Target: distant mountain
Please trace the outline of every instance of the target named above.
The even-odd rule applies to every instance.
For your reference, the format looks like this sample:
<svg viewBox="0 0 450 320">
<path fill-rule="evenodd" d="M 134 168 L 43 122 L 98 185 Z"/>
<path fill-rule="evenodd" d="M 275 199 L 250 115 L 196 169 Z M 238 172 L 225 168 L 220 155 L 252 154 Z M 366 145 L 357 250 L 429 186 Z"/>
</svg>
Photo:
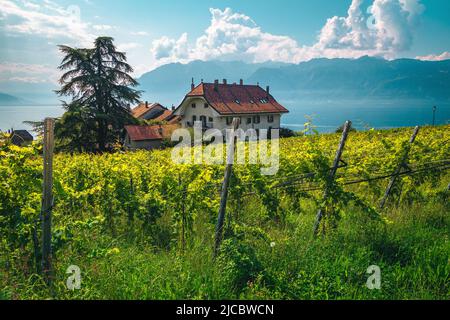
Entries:
<svg viewBox="0 0 450 320">
<path fill-rule="evenodd" d="M 364 57 L 356 60 L 342 59 L 318 59 L 292 66 L 279 68 L 275 70 L 270 68 L 262 68 L 256 71 L 247 81 L 253 82 L 258 81 L 269 84 L 277 91 L 287 91 L 304 98 L 343 99 L 367 98 L 400 99 L 427 99 L 450 100 L 450 60 L 434 62 L 406 59 L 389 61 L 376 58 Z"/>
<path fill-rule="evenodd" d="M 58 89 L 58 85 L 49 82 L 35 83 L 30 83 L 15 81 L 9 82 L 2 82 L 0 85 L 0 91 L 9 95 L 17 97 L 23 102 L 19 104 L 36 105 L 53 105 L 60 104 L 60 100 L 56 94 L 55 94 L 54 90 Z"/>
<path fill-rule="evenodd" d="M 190 90 L 191 81 L 192 77 L 197 85 L 202 79 L 206 82 L 212 82 L 216 79 L 226 79 L 230 82 L 239 82 L 240 79 L 247 79 L 258 70 L 262 68 L 269 68 L 273 69 L 290 66 L 289 64 L 272 62 L 253 64 L 249 64 L 237 61 L 228 62 L 216 61 L 194 61 L 187 64 L 175 63 L 164 65 L 156 69 L 141 76 L 138 80 L 140 84 L 139 89 L 145 91 L 142 98 L 151 101 L 157 101 L 166 105 L 177 104 L 181 102 L 188 90 Z"/>
<path fill-rule="evenodd" d="M 0 106 L 4 106 L 6 105 L 11 106 L 22 105 L 26 103 L 26 100 L 24 100 L 15 96 L 3 93 L 0 93 Z"/>
<path fill-rule="evenodd" d="M 190 83 L 192 76 L 197 84 L 202 80 L 209 82 L 218 79 L 226 78 L 229 82 L 237 82 L 242 78 L 247 83 L 259 83 L 263 87 L 270 85 L 271 91 L 279 101 L 288 100 L 348 100 L 365 98 L 370 99 L 429 99 L 450 101 L 450 60 L 437 62 L 422 61 L 411 59 L 402 59 L 390 61 L 377 58 L 364 57 L 359 59 L 316 59 L 295 65 L 291 64 L 275 63 L 247 64 L 242 62 L 196 61 L 186 64 L 177 63 L 165 65 L 145 74 L 139 79 L 140 89 L 145 91 L 143 98 L 150 101 L 157 101 L 167 105 L 180 103 L 184 96 L 190 89 Z"/>
</svg>

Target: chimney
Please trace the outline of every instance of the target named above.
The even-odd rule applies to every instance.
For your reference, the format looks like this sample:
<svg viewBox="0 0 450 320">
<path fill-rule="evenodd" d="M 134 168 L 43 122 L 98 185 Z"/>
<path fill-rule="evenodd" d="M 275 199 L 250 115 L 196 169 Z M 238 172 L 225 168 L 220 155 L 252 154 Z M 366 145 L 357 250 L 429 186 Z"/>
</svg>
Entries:
<svg viewBox="0 0 450 320">
<path fill-rule="evenodd" d="M 269 98 L 270 92 L 270 88 L 268 85 L 266 88 L 267 95 Z"/>
<path fill-rule="evenodd" d="M 195 86 L 194 82 L 194 78 L 192 78 L 191 83 L 191 91 L 194 90 Z"/>
<path fill-rule="evenodd" d="M 148 108 L 148 101 L 145 101 L 145 107 Z"/>
<path fill-rule="evenodd" d="M 226 85 L 227 85 L 227 79 L 223 79 L 223 84 Z"/>
<path fill-rule="evenodd" d="M 175 107 L 172 103 L 172 107 L 171 108 L 173 112 L 175 109 Z"/>
<path fill-rule="evenodd" d="M 240 79 L 240 84 L 242 87 L 243 83 L 243 79 Z"/>
<path fill-rule="evenodd" d="M 214 90 L 217 91 L 218 91 L 218 86 L 219 82 L 220 81 L 216 80 L 214 82 Z"/>
</svg>

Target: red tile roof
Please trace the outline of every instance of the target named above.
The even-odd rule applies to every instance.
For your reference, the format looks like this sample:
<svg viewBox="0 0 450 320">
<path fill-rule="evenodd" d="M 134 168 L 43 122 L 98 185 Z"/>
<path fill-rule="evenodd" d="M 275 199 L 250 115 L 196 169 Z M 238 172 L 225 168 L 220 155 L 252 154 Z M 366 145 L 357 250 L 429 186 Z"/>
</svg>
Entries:
<svg viewBox="0 0 450 320">
<path fill-rule="evenodd" d="M 165 138 L 169 138 L 173 132 L 175 130 L 179 128 L 179 125 L 175 124 L 169 125 L 158 125 L 148 126 L 128 125 L 124 127 L 127 133 L 132 141 L 156 140 L 161 140 Z"/>
<path fill-rule="evenodd" d="M 140 104 L 131 110 L 132 114 L 135 118 L 139 118 L 143 116 L 148 112 L 155 108 L 155 107 L 160 106 L 165 109 L 167 109 L 165 107 L 158 103 L 151 103 L 141 102 Z"/>
<path fill-rule="evenodd" d="M 217 84 L 217 90 L 215 90 L 215 83 L 201 83 L 190 92 L 188 93 L 186 97 L 194 97 L 199 96 L 204 97 L 207 101 L 215 110 L 221 114 L 237 114 L 260 113 L 287 113 L 289 111 L 281 105 L 268 93 L 258 85 L 223 84 Z"/>
</svg>

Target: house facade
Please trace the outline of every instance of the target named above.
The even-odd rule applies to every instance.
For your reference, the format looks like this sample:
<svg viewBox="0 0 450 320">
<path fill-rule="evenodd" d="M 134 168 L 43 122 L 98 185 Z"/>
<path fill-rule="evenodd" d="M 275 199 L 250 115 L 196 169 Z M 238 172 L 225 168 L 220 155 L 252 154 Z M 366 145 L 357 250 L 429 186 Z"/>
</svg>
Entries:
<svg viewBox="0 0 450 320">
<path fill-rule="evenodd" d="M 240 126 L 243 130 L 252 129 L 280 129 L 281 115 L 290 112 L 276 101 L 269 91 L 269 86 L 265 90 L 258 85 L 244 85 L 242 79 L 239 84 L 234 83 L 229 85 L 225 79 L 221 83 L 217 80 L 213 83 L 201 83 L 197 86 L 192 85 L 191 90 L 186 96 L 178 108 L 174 110 L 174 115 L 179 116 L 181 125 L 186 128 L 194 126 L 195 122 L 200 121 L 202 125 L 203 129 L 216 129 L 223 130 L 231 127 L 233 118 L 238 117 L 241 123 Z"/>
</svg>

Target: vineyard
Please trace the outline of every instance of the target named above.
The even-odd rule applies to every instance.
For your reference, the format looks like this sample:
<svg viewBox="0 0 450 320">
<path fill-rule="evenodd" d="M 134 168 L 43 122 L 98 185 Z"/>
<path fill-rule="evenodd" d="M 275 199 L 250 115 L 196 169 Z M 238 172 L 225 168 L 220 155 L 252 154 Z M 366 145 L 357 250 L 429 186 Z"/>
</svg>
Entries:
<svg viewBox="0 0 450 320">
<path fill-rule="evenodd" d="M 174 164 L 171 159 L 171 149 L 97 155 L 87 154 L 55 154 L 53 171 L 54 193 L 52 241 L 54 280 L 50 288 L 39 274 L 42 188 L 42 147 L 38 144 L 23 149 L 0 141 L 0 299 L 240 299 L 450 299 L 450 209 L 449 204 L 450 126 L 421 128 L 413 144 L 409 143 L 413 130 L 409 128 L 380 131 L 350 132 L 335 175 L 331 181 L 330 170 L 342 134 L 309 134 L 299 137 L 280 139 L 280 160 L 278 173 L 273 176 L 262 175 L 259 164 L 234 165 L 230 180 L 222 243 L 217 257 L 213 258 L 215 227 L 220 204 L 225 165 Z M 372 265 L 380 266 L 382 279 L 381 290 L 369 290 L 366 286 L 367 268 Z M 66 288 L 67 268 L 72 265 L 80 267 L 82 280 L 80 289 L 71 291 Z M 313 231 L 318 209 L 323 214 L 315 236 Z M 394 182 L 384 205 L 380 206 L 390 180 Z"/>
</svg>

